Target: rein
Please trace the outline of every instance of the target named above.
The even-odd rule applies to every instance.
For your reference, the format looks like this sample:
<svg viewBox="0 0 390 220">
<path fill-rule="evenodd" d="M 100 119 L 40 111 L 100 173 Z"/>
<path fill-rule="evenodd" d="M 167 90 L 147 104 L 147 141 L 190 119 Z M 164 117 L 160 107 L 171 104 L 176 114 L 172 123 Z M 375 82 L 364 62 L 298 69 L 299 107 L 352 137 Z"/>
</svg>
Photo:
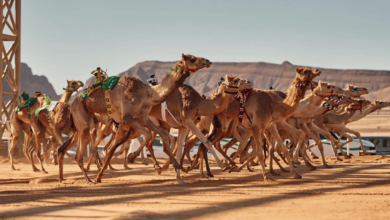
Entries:
<svg viewBox="0 0 390 220">
<path fill-rule="evenodd" d="M 181 69 L 180 74 L 183 74 L 189 76 L 191 74 L 195 73 L 197 69 L 197 66 L 199 62 L 199 58 L 198 57 L 194 63 L 194 65 L 189 66 L 185 64 L 180 65 L 180 63 L 179 65 L 178 63 L 179 67 L 183 67 L 185 68 L 180 68 L 176 67 L 174 70 L 171 66 L 170 69 L 169 67 L 170 71 L 173 71 L 173 69 L 177 74 L 179 69 L 180 71 Z"/>
<path fill-rule="evenodd" d="M 242 96 L 241 98 L 238 92 L 235 97 L 237 101 L 241 102 L 240 103 L 239 114 L 239 122 L 242 123 L 243 117 L 243 113 L 245 113 L 251 125 L 252 125 L 252 122 L 250 118 L 245 109 L 245 104 L 248 98 L 251 93 L 252 89 L 245 89 L 244 93 L 240 93 L 242 94 Z"/>
</svg>

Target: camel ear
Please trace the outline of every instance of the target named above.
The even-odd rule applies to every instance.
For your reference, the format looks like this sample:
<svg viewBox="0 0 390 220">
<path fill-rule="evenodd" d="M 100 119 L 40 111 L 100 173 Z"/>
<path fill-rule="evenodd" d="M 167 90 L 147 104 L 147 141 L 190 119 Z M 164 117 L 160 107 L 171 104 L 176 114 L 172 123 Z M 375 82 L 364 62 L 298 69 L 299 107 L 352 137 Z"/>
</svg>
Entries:
<svg viewBox="0 0 390 220">
<path fill-rule="evenodd" d="M 67 79 L 67 84 L 69 84 L 69 81 Z"/>
<path fill-rule="evenodd" d="M 301 72 L 305 69 L 303 68 L 298 68 L 297 66 L 296 71 L 298 73 L 303 73 Z"/>
<path fill-rule="evenodd" d="M 186 61 L 187 60 L 187 56 L 186 55 L 182 53 L 182 60 Z"/>
</svg>

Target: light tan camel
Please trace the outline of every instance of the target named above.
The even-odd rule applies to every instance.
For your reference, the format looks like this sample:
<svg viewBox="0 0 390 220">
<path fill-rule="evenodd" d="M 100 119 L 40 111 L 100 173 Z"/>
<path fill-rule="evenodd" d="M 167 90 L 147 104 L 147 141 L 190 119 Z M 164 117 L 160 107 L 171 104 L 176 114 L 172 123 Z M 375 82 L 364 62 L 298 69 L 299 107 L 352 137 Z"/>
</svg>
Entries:
<svg viewBox="0 0 390 220">
<path fill-rule="evenodd" d="M 339 124 L 344 122 L 351 118 L 355 113 L 357 111 L 361 111 L 363 107 L 364 107 L 370 104 L 371 102 L 367 100 L 356 100 L 357 104 L 351 104 L 347 107 L 346 107 L 344 112 L 340 114 L 333 113 L 329 113 L 314 119 L 313 124 L 318 127 L 324 131 L 325 131 L 325 134 L 329 134 L 329 132 L 326 126 L 326 125 Z M 337 141 L 333 142 L 335 138 L 328 138 L 332 143 L 332 145 L 336 144 L 336 145 L 341 152 L 345 155 L 345 152 L 343 152 Z M 366 153 L 366 151 L 364 147 L 363 148 L 363 152 Z M 335 153 L 336 155 L 336 150 Z"/>
<path fill-rule="evenodd" d="M 367 94 L 369 93 L 367 88 L 363 87 L 356 86 L 348 84 L 345 86 L 347 87 L 344 91 L 344 93 L 352 97 L 360 97 L 362 95 Z"/>
<path fill-rule="evenodd" d="M 287 120 L 289 124 L 301 130 L 305 133 L 307 137 L 312 138 L 319 147 L 320 153 L 321 153 L 324 167 L 329 168 L 333 168 L 327 164 L 323 152 L 323 148 L 321 140 L 317 131 L 316 127 L 311 125 L 314 119 L 323 115 L 338 107 L 341 104 L 350 104 L 354 102 L 354 100 L 348 96 L 347 97 L 339 96 L 331 96 L 331 99 L 326 100 L 321 106 L 314 108 L 308 112 L 307 112 L 296 117 L 292 117 Z M 306 140 L 301 140 L 306 137 L 301 137 L 300 143 L 304 143 L 299 145 L 294 155 L 294 161 L 298 164 L 298 155 L 299 153 L 303 154 L 307 151 L 301 146 L 308 141 Z M 310 167 L 310 164 L 308 168 L 316 168 L 314 167 Z M 323 134 L 329 136 L 331 134 Z"/>
<path fill-rule="evenodd" d="M 16 170 L 14 166 L 13 156 L 15 145 L 19 138 L 19 131 L 21 127 L 24 133 L 24 143 L 23 152 L 31 164 L 34 172 L 39 172 L 40 170 L 34 166 L 33 156 L 34 150 L 39 160 L 41 166 L 42 172 L 46 173 L 45 169 L 44 169 L 40 155 L 40 145 L 38 144 L 39 140 L 43 140 L 45 133 L 41 131 L 41 125 L 36 117 L 33 116 L 33 114 L 37 108 L 39 108 L 43 100 L 42 94 L 40 95 L 35 102 L 29 109 L 29 112 L 27 107 L 20 109 L 17 113 L 14 111 L 12 112 L 10 121 L 11 126 L 10 137 L 10 143 L 9 152 L 11 164 L 11 169 Z M 29 149 L 30 142 L 34 134 L 35 140 L 33 149 Z"/>
<path fill-rule="evenodd" d="M 151 141 L 151 134 L 142 126 L 145 126 L 151 130 L 157 132 L 162 138 L 165 145 L 170 146 L 170 142 L 169 135 L 150 121 L 148 115 L 152 107 L 163 102 L 184 83 L 184 80 L 191 74 L 202 68 L 208 67 L 212 64 L 208 59 L 182 54 L 182 60 L 175 64 L 171 71 L 158 86 L 150 86 L 145 84 L 137 78 L 128 76 L 120 77 L 116 85 L 108 92 L 113 108 L 113 118 L 119 125 L 117 132 L 121 133 L 122 131 L 130 126 L 125 136 L 115 135 L 103 166 L 96 179 L 96 182 L 100 182 L 104 171 L 107 169 L 109 162 L 117 147 L 127 141 L 130 135 L 131 130 L 140 132 L 145 138 L 144 143 Z M 72 104 L 71 109 L 75 126 L 77 130 L 79 143 L 76 158 L 78 164 L 88 182 L 91 182 L 83 167 L 83 160 L 82 153 L 89 142 L 94 146 L 96 135 L 96 127 L 93 118 L 94 112 L 104 116 L 108 116 L 104 90 L 99 89 L 94 92 L 86 99 L 81 99 L 79 95 Z M 173 164 L 177 168 L 182 168 L 174 158 L 171 149 L 167 147 L 168 152 Z M 58 155 L 63 157 L 66 148 L 61 147 Z M 62 179 L 61 174 L 62 166 L 60 162 L 60 182 Z"/>
<path fill-rule="evenodd" d="M 339 124 L 325 124 L 325 128 L 326 127 L 328 131 L 332 131 L 339 134 L 339 138 L 337 141 L 339 145 L 342 136 L 347 137 L 348 139 L 349 140 L 340 145 L 340 147 L 342 147 L 351 142 L 353 139 L 349 134 L 348 136 L 347 132 L 353 134 L 358 138 L 361 145 L 361 148 L 365 154 L 367 154 L 366 150 L 362 142 L 361 137 L 359 132 L 353 130 L 346 127 L 347 124 L 358 120 L 375 111 L 385 107 L 388 107 L 390 103 L 382 101 L 374 100 L 371 104 L 363 108 L 362 111 L 356 111 L 354 115 L 350 118 L 343 122 L 341 120 Z"/>
<path fill-rule="evenodd" d="M 204 143 L 214 156 L 218 164 L 222 168 L 226 167 L 219 159 L 209 141 L 196 126 L 194 122 L 199 116 L 212 116 L 217 114 L 227 107 L 229 103 L 233 101 L 235 96 L 239 90 L 251 89 L 252 87 L 251 83 L 246 80 L 231 76 L 226 76 L 226 81 L 220 85 L 217 91 L 210 100 L 202 98 L 200 94 L 195 91 L 192 87 L 185 85 L 179 88 L 179 91 L 175 92 L 172 96 L 168 98 L 166 102 L 167 108 L 172 114 L 169 113 L 165 119 L 170 127 L 179 129 L 175 152 L 176 154 L 177 160 L 180 160 L 182 155 L 182 149 L 185 139 L 190 131 L 199 138 L 202 143 Z M 149 116 L 160 120 L 164 120 L 162 109 L 160 105 L 153 107 L 149 115 Z M 184 183 L 180 177 L 180 170 L 176 170 L 177 173 L 176 178 L 179 184 Z M 169 165 L 170 161 L 168 160 L 164 166 L 165 170 Z"/>
<path fill-rule="evenodd" d="M 242 125 L 249 131 L 255 143 L 254 152 L 240 168 L 244 167 L 247 163 L 252 161 L 256 155 L 259 157 L 263 172 L 263 176 L 265 180 L 268 178 L 265 171 L 265 166 L 263 158 L 263 133 L 267 128 L 274 137 L 279 136 L 276 127 L 270 125 L 274 123 L 283 121 L 292 115 L 298 107 L 300 101 L 304 96 L 308 85 L 311 86 L 311 81 L 314 77 L 319 76 L 321 72 L 317 69 L 301 68 L 296 68 L 296 76 L 292 83 L 287 95 L 285 99 L 272 95 L 267 91 L 254 89 L 247 99 L 245 106 L 246 112 L 245 117 L 243 117 Z M 223 113 L 232 118 L 238 120 L 239 116 L 239 106 L 237 102 L 232 102 Z M 289 157 L 287 158 L 293 178 L 301 178 L 301 176 L 296 172 L 292 163 Z M 279 138 L 278 143 L 282 148 L 283 154 L 288 155 L 288 151 L 282 140 Z"/>
</svg>

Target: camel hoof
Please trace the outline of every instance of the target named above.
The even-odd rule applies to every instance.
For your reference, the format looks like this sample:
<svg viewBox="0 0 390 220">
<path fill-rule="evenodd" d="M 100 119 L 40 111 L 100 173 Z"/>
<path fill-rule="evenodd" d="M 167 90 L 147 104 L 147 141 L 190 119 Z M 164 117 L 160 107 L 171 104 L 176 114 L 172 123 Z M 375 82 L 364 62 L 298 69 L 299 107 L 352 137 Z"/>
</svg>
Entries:
<svg viewBox="0 0 390 220">
<path fill-rule="evenodd" d="M 133 164 L 135 160 L 135 153 L 130 153 L 127 158 L 129 163 Z"/>
<path fill-rule="evenodd" d="M 16 170 L 14 166 L 12 166 L 11 169 L 11 171 L 16 171 Z"/>
<path fill-rule="evenodd" d="M 144 162 L 143 164 L 146 166 L 148 166 L 148 163 Z"/>
<path fill-rule="evenodd" d="M 309 169 L 311 171 L 313 171 L 317 169 L 317 167 L 315 166 L 310 166 Z"/>
<path fill-rule="evenodd" d="M 222 168 L 222 170 L 223 172 L 229 170 L 233 168 L 229 167 L 224 167 L 226 168 Z"/>
<path fill-rule="evenodd" d="M 270 178 L 267 176 L 265 176 L 264 179 L 265 182 L 268 182 L 275 181 L 275 179 Z"/>
<path fill-rule="evenodd" d="M 314 155 L 315 156 L 310 157 L 313 159 L 319 159 L 319 157 Z"/>
<path fill-rule="evenodd" d="M 112 170 L 117 170 L 111 166 L 109 166 L 109 169 Z"/>
<path fill-rule="evenodd" d="M 95 185 L 96 183 L 91 181 L 87 181 L 87 185 Z"/>
<path fill-rule="evenodd" d="M 282 174 L 277 173 L 273 171 L 272 171 L 269 173 L 273 176 L 280 176 Z"/>
<path fill-rule="evenodd" d="M 66 179 L 63 179 L 59 178 L 59 183 L 61 183 Z"/>
<path fill-rule="evenodd" d="M 293 161 L 293 164 L 297 165 L 301 165 L 301 162 L 299 161 Z"/>
<path fill-rule="evenodd" d="M 126 166 L 124 166 L 124 169 L 128 170 L 132 169 L 130 167 Z"/>
<path fill-rule="evenodd" d="M 33 172 L 42 172 L 38 169 L 34 169 Z"/>
<path fill-rule="evenodd" d="M 255 169 L 253 168 L 248 168 L 246 169 L 250 172 L 255 172 Z"/>
<path fill-rule="evenodd" d="M 351 156 L 347 155 L 344 155 L 344 159 L 351 159 Z"/>
<path fill-rule="evenodd" d="M 95 183 L 101 183 L 101 179 L 97 178 L 95 179 Z"/>
<path fill-rule="evenodd" d="M 207 176 L 210 177 L 214 177 L 214 175 L 210 172 L 211 173 L 207 173 Z"/>
<path fill-rule="evenodd" d="M 344 160 L 338 157 L 337 159 L 338 161 L 342 161 Z"/>
<path fill-rule="evenodd" d="M 183 180 L 179 179 L 181 180 L 178 180 L 178 184 L 180 185 L 184 185 L 189 183 L 185 183 Z"/>
<path fill-rule="evenodd" d="M 297 173 L 294 173 L 293 176 L 294 179 L 300 179 L 303 177 Z"/>
<path fill-rule="evenodd" d="M 40 172 L 44 174 L 49 173 L 47 171 L 43 170 Z"/>
<path fill-rule="evenodd" d="M 279 169 L 283 172 L 289 172 L 289 170 L 283 168 Z"/>
<path fill-rule="evenodd" d="M 182 171 L 186 173 L 187 173 L 192 170 L 192 167 L 188 166 L 186 170 Z"/>
<path fill-rule="evenodd" d="M 180 165 L 178 164 L 177 164 L 173 164 L 173 165 L 175 169 L 179 169 L 180 170 L 184 168 Z"/>
<path fill-rule="evenodd" d="M 160 168 L 155 168 L 156 171 L 158 175 L 162 175 L 161 174 L 163 170 L 163 169 L 159 167 Z"/>
<path fill-rule="evenodd" d="M 333 168 L 333 166 L 328 165 L 324 165 L 325 168 Z"/>
<path fill-rule="evenodd" d="M 232 167 L 230 170 L 229 168 L 229 173 L 234 172 L 240 172 L 241 170 L 236 166 Z"/>
</svg>

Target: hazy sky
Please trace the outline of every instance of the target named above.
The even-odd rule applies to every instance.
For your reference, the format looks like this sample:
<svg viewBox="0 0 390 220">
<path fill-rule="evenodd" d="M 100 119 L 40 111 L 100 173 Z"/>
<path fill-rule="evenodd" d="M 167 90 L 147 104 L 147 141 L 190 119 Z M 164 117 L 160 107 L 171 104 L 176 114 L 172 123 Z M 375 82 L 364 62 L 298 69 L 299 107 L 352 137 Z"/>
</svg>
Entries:
<svg viewBox="0 0 390 220">
<path fill-rule="evenodd" d="M 294 64 L 331 68 L 372 69 L 390 70 L 390 1 L 331 0 L 285 1 L 236 0 L 156 1 L 142 0 L 138 1 L 124 0 L 109 1 L 105 0 L 22 0 L 22 60 L 32 68 L 34 74 L 46 75 L 54 86 L 57 93 L 61 93 L 67 79 L 86 80 L 91 76 L 90 71 L 99 66 L 108 70 L 109 75 L 115 75 L 130 68 L 137 63 L 147 60 L 172 61 L 180 59 L 182 52 L 204 57 L 216 62 L 263 62 L 281 63 L 286 60 Z"/>
</svg>

